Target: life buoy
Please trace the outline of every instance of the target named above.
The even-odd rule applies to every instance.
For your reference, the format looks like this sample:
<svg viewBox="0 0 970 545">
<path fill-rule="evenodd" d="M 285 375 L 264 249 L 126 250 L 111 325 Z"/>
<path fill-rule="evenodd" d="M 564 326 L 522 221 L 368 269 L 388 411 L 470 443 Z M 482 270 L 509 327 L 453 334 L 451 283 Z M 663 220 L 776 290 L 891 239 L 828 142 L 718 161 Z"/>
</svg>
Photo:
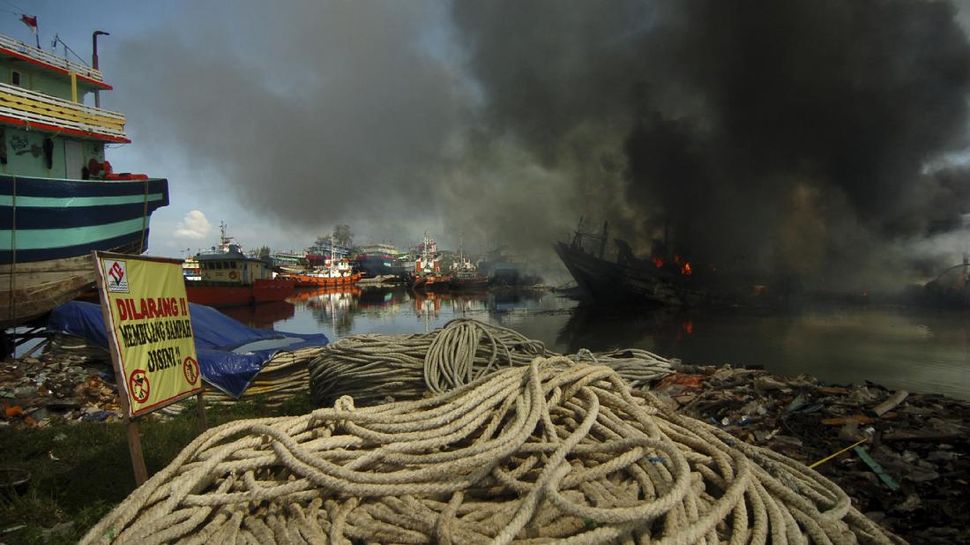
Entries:
<svg viewBox="0 0 970 545">
<path fill-rule="evenodd" d="M 230 279 L 235 280 L 237 277 L 238 276 L 236 271 L 230 271 L 229 276 Z"/>
</svg>

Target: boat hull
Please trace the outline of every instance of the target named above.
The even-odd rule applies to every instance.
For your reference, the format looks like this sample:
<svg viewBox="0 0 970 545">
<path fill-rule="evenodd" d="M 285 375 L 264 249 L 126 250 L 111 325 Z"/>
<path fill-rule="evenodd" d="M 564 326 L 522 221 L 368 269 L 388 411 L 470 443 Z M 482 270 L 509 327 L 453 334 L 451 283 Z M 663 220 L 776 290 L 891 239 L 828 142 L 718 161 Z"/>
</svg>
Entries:
<svg viewBox="0 0 970 545">
<path fill-rule="evenodd" d="M 361 274 L 357 273 L 344 277 L 328 277 L 300 274 L 291 274 L 285 274 L 285 278 L 293 280 L 297 288 L 321 288 L 343 286 L 350 286 L 356 284 L 361 278 Z"/>
<path fill-rule="evenodd" d="M 677 306 L 701 303 L 704 297 L 703 293 L 678 284 L 645 267 L 627 266 L 605 260 L 563 243 L 557 243 L 554 248 L 582 292 L 589 299 L 600 302 L 631 304 L 645 304 Z"/>
<path fill-rule="evenodd" d="M 471 277 L 454 277 L 450 282 L 450 289 L 458 291 L 483 291 L 488 289 L 489 283 L 489 279 L 484 276 L 475 276 Z"/>
<path fill-rule="evenodd" d="M 451 277 L 446 275 L 438 276 L 440 275 L 427 274 L 429 275 L 421 275 L 413 277 L 409 282 L 409 287 L 414 290 L 440 291 L 449 289 L 451 285 Z"/>
<path fill-rule="evenodd" d="M 155 210 L 168 204 L 168 187 L 165 179 L 122 181 L 75 180 L 4 176 L 0 177 L 0 327 L 7 328 L 39 318 L 56 306 L 70 300 L 95 284 L 95 271 L 90 252 L 97 251 L 139 254 L 147 249 L 150 217 Z"/>
<path fill-rule="evenodd" d="M 233 285 L 190 281 L 186 281 L 186 289 L 188 298 L 190 302 L 216 307 L 226 307 L 250 305 L 264 303 L 282 301 L 294 294 L 296 285 L 294 281 L 288 279 L 277 278 L 273 279 L 257 279 L 250 285 Z"/>
</svg>

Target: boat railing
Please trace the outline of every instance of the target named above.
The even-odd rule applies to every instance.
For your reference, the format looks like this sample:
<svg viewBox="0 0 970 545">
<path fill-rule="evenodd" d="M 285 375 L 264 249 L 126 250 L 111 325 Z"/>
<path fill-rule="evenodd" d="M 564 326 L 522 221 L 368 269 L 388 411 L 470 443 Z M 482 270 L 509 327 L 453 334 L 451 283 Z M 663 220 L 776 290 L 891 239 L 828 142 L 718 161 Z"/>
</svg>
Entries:
<svg viewBox="0 0 970 545">
<path fill-rule="evenodd" d="M 0 114 L 30 123 L 44 124 L 112 137 L 116 139 L 127 139 L 124 129 L 126 120 L 123 114 L 69 101 L 8 84 L 0 83 Z"/>
<path fill-rule="evenodd" d="M 87 65 L 64 58 L 16 39 L 11 38 L 0 34 L 0 48 L 9 50 L 31 58 L 41 62 L 67 71 L 76 73 L 92 80 L 103 82 L 103 76 L 100 70 L 91 67 Z"/>
</svg>

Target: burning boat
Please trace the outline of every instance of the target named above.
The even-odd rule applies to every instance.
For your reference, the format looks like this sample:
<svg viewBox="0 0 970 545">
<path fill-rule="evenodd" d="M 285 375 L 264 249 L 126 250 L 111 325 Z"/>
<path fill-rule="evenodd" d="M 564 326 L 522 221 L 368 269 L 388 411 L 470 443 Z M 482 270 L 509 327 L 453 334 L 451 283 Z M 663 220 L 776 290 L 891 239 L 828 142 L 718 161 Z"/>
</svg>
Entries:
<svg viewBox="0 0 970 545">
<path fill-rule="evenodd" d="M 37 47 L 0 35 L 0 68 L 5 78 L 0 87 L 0 236 L 0 323 L 4 329 L 38 318 L 93 286 L 95 274 L 90 255 L 93 250 L 138 254 L 147 250 L 150 218 L 154 211 L 169 204 L 168 181 L 144 175 L 114 172 L 105 157 L 105 144 L 128 143 L 124 115 L 99 108 L 99 92 L 113 88 L 105 82 L 98 67 L 96 48 L 91 66 L 63 58 Z M 84 105 L 84 95 L 94 92 L 95 106 Z"/>
<path fill-rule="evenodd" d="M 680 255 L 666 252 L 667 243 L 655 244 L 654 252 L 647 258 L 636 257 L 629 243 L 620 239 L 614 239 L 617 251 L 615 260 L 607 259 L 608 224 L 604 223 L 602 234 L 583 232 L 582 219 L 570 243 L 561 242 L 555 243 L 555 250 L 575 281 L 584 298 L 599 302 L 624 305 L 709 306 L 763 305 L 769 301 L 769 293 L 765 282 L 750 275 L 725 273 L 710 265 L 695 263 Z"/>
</svg>

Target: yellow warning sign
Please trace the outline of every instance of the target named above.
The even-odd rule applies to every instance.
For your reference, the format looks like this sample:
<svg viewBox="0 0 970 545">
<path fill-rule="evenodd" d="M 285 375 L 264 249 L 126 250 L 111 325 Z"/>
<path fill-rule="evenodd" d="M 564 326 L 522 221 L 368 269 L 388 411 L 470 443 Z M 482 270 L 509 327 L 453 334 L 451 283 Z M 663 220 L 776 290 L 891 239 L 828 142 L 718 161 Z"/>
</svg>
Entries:
<svg viewBox="0 0 970 545">
<path fill-rule="evenodd" d="M 119 384 L 126 392 L 129 416 L 141 415 L 202 391 L 202 385 L 181 265 L 181 261 L 157 258 L 97 252 L 95 258 L 97 263 L 99 287 L 108 335 Z"/>
</svg>

